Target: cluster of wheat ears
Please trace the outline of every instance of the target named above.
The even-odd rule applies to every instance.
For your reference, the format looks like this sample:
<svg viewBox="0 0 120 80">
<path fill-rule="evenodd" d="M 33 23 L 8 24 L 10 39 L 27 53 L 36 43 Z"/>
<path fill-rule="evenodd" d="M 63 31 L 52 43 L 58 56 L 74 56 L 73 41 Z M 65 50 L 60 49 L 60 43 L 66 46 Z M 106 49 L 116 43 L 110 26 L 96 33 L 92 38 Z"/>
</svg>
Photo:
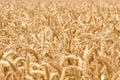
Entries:
<svg viewBox="0 0 120 80">
<path fill-rule="evenodd" d="M 56 2 L 52 1 L 48 2 L 43 1 L 35 3 L 31 2 L 22 2 L 18 1 L 11 3 L 1 3 L 0 6 L 0 80 L 120 80 L 120 4 L 112 5 L 108 5 L 100 6 L 92 2 L 84 2 L 82 3 L 78 2 L 74 4 L 69 4 L 69 2 L 66 2 L 62 1 Z"/>
</svg>

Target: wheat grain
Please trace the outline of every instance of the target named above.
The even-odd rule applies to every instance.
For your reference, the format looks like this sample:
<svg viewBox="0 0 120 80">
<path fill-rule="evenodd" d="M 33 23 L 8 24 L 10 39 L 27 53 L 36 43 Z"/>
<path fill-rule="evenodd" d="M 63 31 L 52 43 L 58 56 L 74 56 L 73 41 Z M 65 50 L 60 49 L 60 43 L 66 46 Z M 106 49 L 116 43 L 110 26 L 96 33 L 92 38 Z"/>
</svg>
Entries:
<svg viewBox="0 0 120 80">
<path fill-rule="evenodd" d="M 112 1 L 101 0 L 101 1 L 96 0 L 89 1 L 91 0 L 77 0 L 73 1 L 69 0 L 29 0 L 19 0 L 21 1 L 15 0 L 12 1 L 8 0 L 4 1 L 0 0 L 0 58 L 0 80 L 40 80 L 119 80 L 120 78 L 120 32 L 120 4 L 116 2 L 116 4 Z"/>
</svg>

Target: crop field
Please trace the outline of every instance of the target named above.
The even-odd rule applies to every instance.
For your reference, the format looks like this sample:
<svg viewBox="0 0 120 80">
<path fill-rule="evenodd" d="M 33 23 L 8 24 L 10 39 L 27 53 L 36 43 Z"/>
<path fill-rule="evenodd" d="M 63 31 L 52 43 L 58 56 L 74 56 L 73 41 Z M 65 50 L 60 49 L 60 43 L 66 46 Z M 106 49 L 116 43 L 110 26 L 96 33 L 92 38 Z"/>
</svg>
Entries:
<svg viewBox="0 0 120 80">
<path fill-rule="evenodd" d="M 115 2 L 111 0 L 85 0 L 29 0 L 0 0 L 0 80 L 120 80 L 120 0 L 115 0 Z"/>
</svg>

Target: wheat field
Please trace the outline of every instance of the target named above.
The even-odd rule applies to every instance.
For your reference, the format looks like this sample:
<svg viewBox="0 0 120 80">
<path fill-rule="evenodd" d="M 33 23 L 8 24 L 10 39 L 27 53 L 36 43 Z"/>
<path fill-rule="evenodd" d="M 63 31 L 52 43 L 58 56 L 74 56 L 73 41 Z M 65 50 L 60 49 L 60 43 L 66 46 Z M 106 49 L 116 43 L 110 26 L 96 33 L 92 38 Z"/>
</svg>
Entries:
<svg viewBox="0 0 120 80">
<path fill-rule="evenodd" d="M 51 0 L 0 0 L 0 80 L 120 80 L 120 2 L 116 0 L 116 3 L 112 4 L 112 2 L 105 3 L 101 0 L 101 3 L 88 0 L 87 1 L 81 0 Z"/>
</svg>

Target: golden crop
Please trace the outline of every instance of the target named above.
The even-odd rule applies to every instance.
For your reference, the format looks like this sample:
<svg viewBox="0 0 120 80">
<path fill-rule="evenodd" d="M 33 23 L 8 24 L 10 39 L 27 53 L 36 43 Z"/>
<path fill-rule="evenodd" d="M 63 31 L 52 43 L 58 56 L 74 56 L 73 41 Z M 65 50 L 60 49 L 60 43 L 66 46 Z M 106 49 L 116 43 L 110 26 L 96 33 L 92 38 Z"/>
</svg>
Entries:
<svg viewBox="0 0 120 80">
<path fill-rule="evenodd" d="M 1 0 L 0 7 L 0 80 L 120 80 L 120 4 L 118 3 L 111 5 L 107 5 L 103 4 L 99 5 L 96 3 L 89 1 L 75 1 L 70 0 L 70 2 L 66 0 L 46 1 L 48 0 L 42 1 L 36 0 L 36 3 L 32 0 L 28 1 L 18 0 L 14 0 L 12 1 L 6 0 L 6 2 Z"/>
</svg>

